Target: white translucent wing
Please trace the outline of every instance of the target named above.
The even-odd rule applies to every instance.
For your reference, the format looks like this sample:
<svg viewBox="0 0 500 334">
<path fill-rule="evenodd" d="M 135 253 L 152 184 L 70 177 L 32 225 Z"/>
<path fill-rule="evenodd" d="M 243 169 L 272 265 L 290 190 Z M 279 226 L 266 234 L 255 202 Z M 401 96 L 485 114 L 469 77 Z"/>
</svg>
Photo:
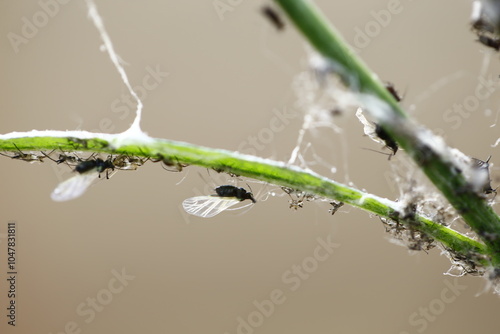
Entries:
<svg viewBox="0 0 500 334">
<path fill-rule="evenodd" d="M 369 136 L 372 140 L 380 144 L 385 145 L 385 142 L 380 139 L 376 134 L 375 129 L 375 125 L 367 120 L 363 114 L 362 108 L 358 108 L 358 109 L 355 114 L 359 121 L 362 123 L 364 127 L 364 131 L 365 135 Z"/>
<path fill-rule="evenodd" d="M 82 195 L 96 178 L 98 178 L 99 173 L 96 171 L 89 171 L 89 172 L 78 174 L 60 183 L 52 193 L 51 198 L 55 201 L 65 201 L 73 199 L 78 197 Z"/>
<path fill-rule="evenodd" d="M 218 214 L 232 206 L 240 202 L 237 198 L 231 197 L 207 196 L 199 196 L 185 199 L 182 204 L 185 211 L 189 214 L 194 215 L 199 217 L 208 218 L 212 217 Z"/>
</svg>

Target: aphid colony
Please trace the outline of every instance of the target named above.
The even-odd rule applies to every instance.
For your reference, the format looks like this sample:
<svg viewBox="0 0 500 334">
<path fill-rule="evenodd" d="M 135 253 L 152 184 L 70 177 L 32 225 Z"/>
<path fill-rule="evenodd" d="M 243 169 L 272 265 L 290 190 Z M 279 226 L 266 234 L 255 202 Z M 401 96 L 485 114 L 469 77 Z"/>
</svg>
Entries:
<svg viewBox="0 0 500 334">
<path fill-rule="evenodd" d="M 75 175 L 60 183 L 52 193 L 51 198 L 55 201 L 67 201 L 81 196 L 89 187 L 92 183 L 101 177 L 101 174 L 105 173 L 106 179 L 109 179 L 117 169 L 122 170 L 135 170 L 147 161 L 145 158 L 131 157 L 123 155 L 109 155 L 105 160 L 92 154 L 89 158 L 83 160 L 76 156 L 69 156 L 61 153 L 58 160 L 54 160 L 47 155 L 47 157 L 59 164 L 63 162 L 74 166 L 73 171 Z"/>
<path fill-rule="evenodd" d="M 87 157 L 73 153 L 69 153 L 54 150 L 48 153 L 44 152 L 34 152 L 24 153 L 16 146 L 16 150 L 13 154 L 1 153 L 0 154 L 7 157 L 32 163 L 37 162 L 43 162 L 46 158 L 58 164 L 64 164 L 73 169 L 72 176 L 58 185 L 51 194 L 51 198 L 55 201 L 65 201 L 74 199 L 82 195 L 90 186 L 95 181 L 99 179 L 103 174 L 107 180 L 118 170 L 136 170 L 147 161 L 157 162 L 161 162 L 164 169 L 172 171 L 180 171 L 188 165 L 170 161 L 159 155 L 157 159 L 146 158 L 117 154 L 119 155 L 109 155 L 105 158 L 100 157 L 94 153 Z"/>
<path fill-rule="evenodd" d="M 44 159 L 48 159 L 59 165 L 64 163 L 73 169 L 73 176 L 62 182 L 52 191 L 51 198 L 55 201 L 66 201 L 79 197 L 89 188 L 91 184 L 103 175 L 108 179 L 118 170 L 135 170 L 148 161 L 161 162 L 165 170 L 180 172 L 186 165 L 159 155 L 154 159 L 123 155 L 109 155 L 104 159 L 94 153 L 84 159 L 75 153 L 55 152 L 25 153 L 16 146 L 16 151 L 12 154 L 0 153 L 0 155 L 32 163 L 37 162 L 44 162 Z M 189 214 L 204 218 L 210 218 L 222 212 L 247 199 L 251 201 L 250 205 L 256 203 L 253 194 L 245 189 L 229 185 L 225 185 L 215 188 L 215 194 L 188 198 L 182 204 L 185 211 Z M 487 194 L 496 193 L 496 189 L 491 188 L 489 172 L 489 158 L 485 161 L 473 158 L 466 157 L 470 170 L 474 171 L 475 178 L 473 183 L 479 194 Z M 289 207 L 296 210 L 303 207 L 304 201 L 311 201 L 316 198 L 312 195 L 289 188 L 282 187 L 283 191 L 290 196 Z M 390 141 L 381 134 L 374 125 L 369 123 L 358 111 L 357 116 L 364 119 L 364 125 L 373 127 L 372 131 L 392 149 L 394 154 L 398 147 L 391 147 Z M 344 203 L 331 202 L 332 207 L 329 212 L 333 215 Z M 411 231 L 411 240 L 422 239 L 422 235 L 415 239 L 415 231 Z M 417 245 L 412 249 L 429 249 L 428 245 L 424 247 Z M 386 220 L 385 224 L 390 226 L 390 220 Z M 234 209 L 240 209 L 247 206 L 242 206 Z M 400 233 L 395 233 L 401 238 Z M 427 244 L 427 239 L 422 241 Z"/>
<path fill-rule="evenodd" d="M 38 162 L 42 162 L 45 157 L 45 154 L 39 155 L 32 153 L 26 153 L 22 152 L 14 143 L 16 150 L 13 155 L 9 155 L 5 153 L 0 153 L 1 155 L 15 159 L 25 161 L 31 163 Z"/>
<path fill-rule="evenodd" d="M 51 194 L 51 198 L 55 201 L 66 201 L 74 199 L 82 195 L 93 183 L 104 175 L 107 180 L 118 170 L 135 170 L 148 161 L 157 162 L 161 162 L 164 169 L 169 171 L 180 172 L 186 165 L 170 159 L 158 154 L 156 159 L 144 158 L 134 156 L 122 155 L 109 155 L 104 159 L 94 153 L 85 158 L 74 153 L 67 153 L 63 152 L 57 153 L 54 151 L 48 153 L 40 152 L 40 154 L 32 152 L 28 153 L 24 153 L 16 146 L 17 151 L 13 154 L 1 153 L 0 154 L 11 158 L 26 161 L 31 163 L 36 162 L 44 162 L 44 159 L 48 159 L 59 165 L 64 163 L 73 169 L 72 176 L 58 185 Z M 212 217 L 233 206 L 238 203 L 247 199 L 253 203 L 257 203 L 252 193 L 247 191 L 243 188 L 239 188 L 231 185 L 223 185 L 215 189 L 216 194 L 205 196 L 199 196 L 186 199 L 183 203 L 184 210 L 189 214 L 205 218 Z"/>
</svg>

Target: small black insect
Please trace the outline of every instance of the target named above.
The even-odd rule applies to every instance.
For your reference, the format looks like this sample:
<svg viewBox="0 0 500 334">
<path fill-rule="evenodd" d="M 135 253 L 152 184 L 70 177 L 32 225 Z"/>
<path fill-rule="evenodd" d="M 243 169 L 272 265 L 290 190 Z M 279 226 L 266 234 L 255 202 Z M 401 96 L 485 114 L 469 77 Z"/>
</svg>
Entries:
<svg viewBox="0 0 500 334">
<path fill-rule="evenodd" d="M 361 109 L 357 109 L 356 116 L 359 120 L 364 126 L 364 131 L 365 135 L 369 136 L 372 140 L 378 143 L 383 144 L 392 151 L 392 154 L 387 154 L 390 160 L 393 155 L 395 155 L 398 150 L 398 144 L 389 134 L 383 127 L 376 123 L 367 120 L 364 116 Z M 367 150 L 373 151 L 375 150 L 368 149 Z M 385 153 L 374 151 L 380 153 L 385 154 Z"/>
<path fill-rule="evenodd" d="M 498 51 L 500 50 L 500 39 L 498 38 L 492 38 L 487 36 L 481 35 L 480 34 L 478 41 L 484 45 Z"/>
<path fill-rule="evenodd" d="M 115 167 L 111 160 L 111 156 L 104 160 L 100 158 L 96 158 L 92 157 L 87 160 L 82 161 L 76 165 L 74 170 L 77 174 L 66 180 L 60 183 L 52 193 L 51 198 L 56 201 L 67 201 L 81 196 L 100 175 L 102 172 L 106 171 L 106 178 L 110 178 L 109 169 L 114 171 Z"/>
<path fill-rule="evenodd" d="M 380 139 L 384 141 L 385 145 L 393 152 L 393 155 L 395 155 L 399 148 L 397 143 L 379 124 L 375 124 L 375 133 Z"/>
<path fill-rule="evenodd" d="M 387 82 L 385 85 L 386 88 L 389 92 L 395 99 L 398 103 L 399 102 L 403 99 L 402 98 L 397 91 L 395 87 L 391 82 Z"/>
<path fill-rule="evenodd" d="M 81 174 L 85 173 L 94 169 L 99 174 L 103 172 L 108 169 L 114 170 L 115 166 L 114 165 L 111 161 L 111 159 L 103 160 L 100 158 L 97 158 L 93 159 L 80 162 L 75 168 L 75 171 Z M 106 178 L 109 178 L 108 173 L 106 173 Z"/>
<path fill-rule="evenodd" d="M 215 189 L 216 192 L 219 197 L 234 197 L 241 201 L 248 199 L 252 201 L 254 203 L 256 203 L 256 200 L 254 198 L 252 193 L 247 191 L 246 189 L 240 187 L 240 188 L 230 185 L 223 185 L 225 186 L 220 186 Z"/>
<path fill-rule="evenodd" d="M 251 192 L 249 192 L 244 189 L 229 185 L 223 185 L 225 186 L 220 186 L 215 189 L 216 194 L 207 196 L 198 196 L 189 198 L 183 201 L 182 205 L 185 211 L 189 214 L 204 218 L 210 218 L 247 199 L 251 200 L 253 203 L 257 203 Z M 243 208 L 241 207 L 237 209 Z"/>
<path fill-rule="evenodd" d="M 261 13 L 274 25 L 276 29 L 280 31 L 284 29 L 285 25 L 279 14 L 271 7 L 269 6 L 265 6 L 261 8 Z"/>
</svg>

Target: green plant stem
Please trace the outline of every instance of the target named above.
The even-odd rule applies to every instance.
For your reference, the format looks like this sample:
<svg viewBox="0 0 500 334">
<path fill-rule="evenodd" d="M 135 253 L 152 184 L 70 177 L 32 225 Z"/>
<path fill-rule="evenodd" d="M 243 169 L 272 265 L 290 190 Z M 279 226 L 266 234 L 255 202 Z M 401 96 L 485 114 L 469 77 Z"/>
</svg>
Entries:
<svg viewBox="0 0 500 334">
<path fill-rule="evenodd" d="M 275 0 L 282 8 L 291 20 L 322 56 L 331 61 L 344 83 L 355 92 L 373 95 L 385 104 L 389 108 L 384 108 L 383 112 L 375 112 L 370 114 L 383 128 L 414 160 L 434 184 L 461 215 L 465 221 L 481 238 L 490 249 L 492 256 L 492 264 L 500 269 L 500 218 L 482 197 L 475 192 L 462 175 L 459 168 L 449 154 L 449 149 L 436 142 L 432 134 L 425 129 L 412 123 L 404 111 L 378 78 L 360 59 L 351 49 L 336 30 L 331 26 L 311 1 L 303 0 Z M 369 103 L 366 108 L 371 109 Z"/>
<path fill-rule="evenodd" d="M 68 152 L 89 151 L 110 154 L 119 154 L 148 157 L 152 159 L 161 159 L 169 163 L 197 165 L 260 180 L 274 184 L 295 189 L 329 199 L 343 202 L 383 217 L 390 218 L 427 234 L 453 251 L 469 258 L 474 257 L 478 265 L 485 265 L 489 262 L 484 258 L 478 258 L 473 255 L 489 255 L 486 246 L 476 241 L 420 215 L 412 216 L 411 220 L 400 218 L 401 204 L 352 188 L 319 175 L 311 171 L 288 165 L 284 163 L 219 149 L 214 149 L 181 142 L 152 138 L 132 140 L 125 144 L 119 145 L 110 140 L 109 135 L 103 136 L 96 134 L 92 138 L 88 136 L 79 138 L 71 137 L 62 137 L 65 132 L 60 132 L 61 137 L 22 137 L 6 139 L 0 139 L 0 150 L 16 152 L 20 151 L 36 153 L 43 151 L 58 150 Z"/>
</svg>

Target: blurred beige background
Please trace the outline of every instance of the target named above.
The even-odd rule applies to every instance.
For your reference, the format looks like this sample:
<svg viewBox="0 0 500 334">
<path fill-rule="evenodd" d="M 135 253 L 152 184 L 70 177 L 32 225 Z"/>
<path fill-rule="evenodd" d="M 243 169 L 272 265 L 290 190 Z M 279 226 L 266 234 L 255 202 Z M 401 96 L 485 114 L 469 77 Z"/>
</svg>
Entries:
<svg viewBox="0 0 500 334">
<path fill-rule="evenodd" d="M 16 328 L 6 325 L 5 239 L 0 247 L 0 333 L 334 333 L 421 333 L 468 332 L 497 333 L 499 298 L 488 293 L 477 296 L 486 286 L 483 278 L 443 276 L 451 264 L 438 250 L 410 255 L 406 249 L 390 243 L 380 220 L 356 209 L 344 207 L 332 218 L 325 203 L 308 203 L 299 211 L 289 210 L 287 197 L 273 197 L 258 203 L 247 213 L 227 212 L 209 220 L 188 217 L 180 210 L 182 200 L 228 180 L 191 166 L 188 173 L 171 173 L 150 162 L 135 172 L 122 172 L 90 189 L 81 199 L 55 204 L 48 195 L 68 173 L 49 162 L 34 165 L 4 158 L 0 162 L 1 179 L 0 232 L 4 239 L 9 219 L 18 224 L 18 307 Z M 279 33 L 258 14 L 262 2 L 220 0 L 232 9 L 219 16 L 212 1 L 97 1 L 97 5 L 133 86 L 141 86 L 151 70 L 170 73 L 159 77 L 154 88 L 145 91 L 142 128 L 152 136 L 235 150 L 270 124 L 276 110 L 296 110 L 292 82 L 306 67 L 305 43 L 291 25 Z M 333 23 L 382 79 L 394 82 L 405 95 L 404 104 L 420 122 L 445 132 L 448 143 L 479 159 L 493 154 L 492 163 L 500 165 L 499 149 L 490 147 L 499 136 L 499 124 L 493 128 L 498 110 L 498 57 L 476 43 L 468 25 L 471 1 L 402 1 L 385 26 L 377 22 L 372 11 L 388 10 L 393 1 L 380 0 L 359 2 L 345 1 L 316 1 Z M 133 120 L 133 109 L 119 101 L 127 93 L 107 55 L 99 51 L 100 38 L 87 16 L 85 2 L 76 0 L 65 3 L 42 1 L 0 1 L 0 133 L 38 129 L 125 130 Z M 388 162 L 386 157 L 361 148 L 381 149 L 362 134 L 361 126 L 352 114 L 335 119 L 343 135 L 325 129 L 306 138 L 328 165 L 338 170 L 330 175 L 323 166 L 311 166 L 333 178 L 393 199 L 399 194 L 390 184 L 390 165 L 404 154 Z M 302 115 L 294 118 L 256 153 L 261 156 L 287 161 L 296 142 Z M 483 78 L 494 80 L 492 95 L 463 116 L 448 109 L 472 99 L 486 58 L 491 61 Z M 8 33 L 22 34 L 23 25 L 36 19 L 40 26 L 26 42 L 13 47 Z M 319 262 L 313 259 L 319 240 L 335 242 L 336 248 Z M 368 28 L 373 36 L 361 44 L 355 33 Z M 270 189 L 252 183 L 253 192 L 262 194 Z M 293 273 L 294 266 L 306 266 L 310 273 Z M 115 280 L 122 270 L 129 279 Z M 269 299 L 280 301 L 270 308 Z"/>
</svg>

